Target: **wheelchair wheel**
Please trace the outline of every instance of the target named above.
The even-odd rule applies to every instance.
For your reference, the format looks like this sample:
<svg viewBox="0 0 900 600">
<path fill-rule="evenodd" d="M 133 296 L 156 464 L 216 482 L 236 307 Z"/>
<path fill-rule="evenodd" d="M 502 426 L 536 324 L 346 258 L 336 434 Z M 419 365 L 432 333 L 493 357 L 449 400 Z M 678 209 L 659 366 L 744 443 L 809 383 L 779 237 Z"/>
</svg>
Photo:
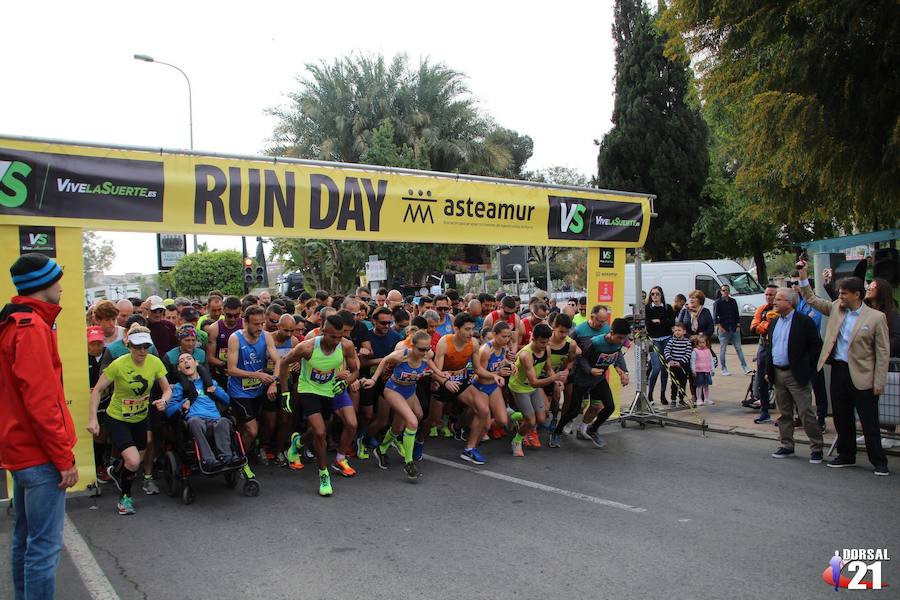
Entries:
<svg viewBox="0 0 900 600">
<path fill-rule="evenodd" d="M 181 497 L 183 504 L 188 505 L 192 504 L 195 500 L 195 494 L 193 490 L 189 485 L 185 485 L 182 490 Z"/>
<path fill-rule="evenodd" d="M 162 462 L 162 479 L 167 495 L 174 498 L 179 496 L 182 492 L 183 483 L 180 477 L 180 462 L 174 452 L 168 451 L 163 455 Z"/>
<path fill-rule="evenodd" d="M 234 489 L 237 485 L 238 477 L 237 471 L 233 470 L 225 472 L 224 477 L 226 486 L 230 489 Z"/>
<path fill-rule="evenodd" d="M 250 479 L 245 482 L 243 488 L 243 492 L 245 496 L 252 497 L 258 496 L 260 490 L 260 486 L 258 482 L 254 479 Z"/>
</svg>

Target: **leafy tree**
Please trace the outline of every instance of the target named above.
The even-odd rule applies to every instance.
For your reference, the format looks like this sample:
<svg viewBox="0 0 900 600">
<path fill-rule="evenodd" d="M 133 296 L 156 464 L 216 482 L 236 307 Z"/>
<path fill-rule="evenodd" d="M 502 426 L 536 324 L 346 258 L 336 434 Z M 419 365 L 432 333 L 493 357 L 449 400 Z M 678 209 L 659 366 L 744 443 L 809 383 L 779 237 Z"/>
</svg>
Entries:
<svg viewBox="0 0 900 600">
<path fill-rule="evenodd" d="M 615 0 L 613 35 L 616 41 L 616 96 L 613 115 L 614 126 L 599 143 L 598 174 L 595 182 L 598 187 L 656 194 L 655 209 L 659 216 L 653 221 L 645 249 L 652 260 L 686 258 L 702 252 L 690 238 L 694 222 L 707 205 L 701 194 L 708 170 L 707 129 L 692 94 L 690 65 L 685 57 L 666 57 L 663 52 L 669 36 L 656 26 L 657 18 L 652 16 L 642 0 Z"/>
<path fill-rule="evenodd" d="M 897 191 L 900 187 L 900 68 L 900 5 L 894 0 L 839 2 L 831 0 L 762 0 L 751 2 L 736 0 L 673 0 L 662 21 L 669 30 L 684 36 L 688 50 L 696 59 L 704 102 L 726 107 L 733 129 L 724 141 L 731 146 L 731 153 L 738 158 L 735 180 L 738 187 L 778 223 L 825 222 L 837 219 L 839 224 L 862 228 L 893 227 L 900 215 Z M 680 52 L 676 44 L 670 44 L 670 54 Z"/>
<path fill-rule="evenodd" d="M 210 290 L 218 289 L 228 294 L 243 295 L 243 266 L 241 253 L 235 250 L 226 250 L 188 254 L 181 258 L 168 274 L 169 279 L 177 294 L 190 297 L 204 297 Z M 164 279 L 160 276 L 160 287 Z"/>
<path fill-rule="evenodd" d="M 114 245 L 112 241 L 103 239 L 94 231 L 83 230 L 82 234 L 83 244 L 83 267 L 86 274 L 95 273 L 101 273 L 109 269 L 116 256 Z"/>
<path fill-rule="evenodd" d="M 534 149 L 531 138 L 496 125 L 489 117 L 479 113 L 462 74 L 442 64 L 423 60 L 413 69 L 405 55 L 399 55 L 388 61 L 384 57 L 351 56 L 307 66 L 308 78 L 299 80 L 300 89 L 291 94 L 288 106 L 269 110 L 277 120 L 269 154 L 439 171 L 519 178 Z M 358 271 L 369 254 L 377 254 L 389 263 L 389 281 L 419 282 L 430 273 L 444 271 L 460 250 L 456 245 L 275 239 L 274 251 L 288 266 L 303 271 L 311 285 L 332 290 L 348 290 L 356 285 Z"/>
</svg>

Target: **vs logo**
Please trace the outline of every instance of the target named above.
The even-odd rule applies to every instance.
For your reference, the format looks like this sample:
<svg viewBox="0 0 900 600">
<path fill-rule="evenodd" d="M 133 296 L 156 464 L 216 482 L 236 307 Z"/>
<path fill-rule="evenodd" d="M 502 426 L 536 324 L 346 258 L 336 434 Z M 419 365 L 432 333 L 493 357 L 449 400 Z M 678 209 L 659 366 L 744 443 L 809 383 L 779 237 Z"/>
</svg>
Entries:
<svg viewBox="0 0 900 600">
<path fill-rule="evenodd" d="M 560 202 L 560 233 L 564 233 L 569 232 L 575 234 L 579 234 L 583 232 L 584 228 L 584 214 L 587 208 L 582 204 L 571 204 L 564 202 Z"/>
<path fill-rule="evenodd" d="M 33 226 L 19 226 L 20 253 L 37 252 L 52 257 L 56 257 L 56 245 L 55 228 L 51 227 Z"/>
<path fill-rule="evenodd" d="M 32 168 L 26 163 L 19 161 L 0 161 L 0 205 L 9 208 L 16 208 L 24 204 L 27 199 L 28 193 L 26 182 L 26 178 L 30 175 Z"/>
<path fill-rule="evenodd" d="M 28 233 L 28 241 L 29 245 L 34 246 L 43 246 L 47 245 L 48 241 L 48 234 L 44 233 Z"/>
</svg>

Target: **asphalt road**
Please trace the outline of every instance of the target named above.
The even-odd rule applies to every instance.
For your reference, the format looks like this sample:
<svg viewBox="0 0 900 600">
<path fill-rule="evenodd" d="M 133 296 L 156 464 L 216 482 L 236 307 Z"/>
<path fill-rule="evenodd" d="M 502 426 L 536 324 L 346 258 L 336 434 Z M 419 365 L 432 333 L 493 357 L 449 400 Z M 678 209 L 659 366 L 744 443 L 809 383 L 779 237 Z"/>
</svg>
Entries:
<svg viewBox="0 0 900 600">
<path fill-rule="evenodd" d="M 237 598 L 283 599 L 530 598 L 825 598 L 834 593 L 820 578 L 835 548 L 887 548 L 893 555 L 900 523 L 896 502 L 900 488 L 900 461 L 891 459 L 892 477 L 876 478 L 861 453 L 858 468 L 837 470 L 807 463 L 807 450 L 799 446 L 797 458 L 777 461 L 768 457 L 774 446 L 770 441 L 670 428 L 625 429 L 612 425 L 602 428 L 610 443 L 603 451 L 569 437 L 559 451 L 543 448 L 513 460 L 505 442 L 491 442 L 484 447 L 490 463 L 481 468 L 455 468 L 433 460 L 422 463 L 424 475 L 419 484 L 405 483 L 397 458 L 389 471 L 379 471 L 372 462 L 360 464 L 360 475 L 352 480 L 334 479 L 335 496 L 318 498 L 314 467 L 298 473 L 272 467 L 258 470 L 263 492 L 254 499 L 226 489 L 220 479 L 197 482 L 197 502 L 189 507 L 165 496 L 135 498 L 139 514 L 125 518 L 115 514 L 113 489 L 97 500 L 84 497 L 69 500 L 68 513 L 118 597 L 174 599 Z M 66 549 L 59 571 L 59 598 L 78 600 L 90 597 Z M 459 442 L 444 439 L 426 446 L 426 454 L 458 465 Z M 883 581 L 900 587 L 900 570 L 896 560 L 884 564 Z M 0 550 L 7 557 L 12 518 L 0 518 Z M 11 598 L 7 573 L 0 580 L 0 598 Z"/>
</svg>

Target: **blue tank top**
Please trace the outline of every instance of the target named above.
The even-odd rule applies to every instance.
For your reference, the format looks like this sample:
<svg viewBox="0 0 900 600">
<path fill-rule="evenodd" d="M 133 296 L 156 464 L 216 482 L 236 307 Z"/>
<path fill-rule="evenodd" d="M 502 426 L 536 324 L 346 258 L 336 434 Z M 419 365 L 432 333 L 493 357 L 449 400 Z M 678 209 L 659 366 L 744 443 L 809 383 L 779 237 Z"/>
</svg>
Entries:
<svg viewBox="0 0 900 600">
<path fill-rule="evenodd" d="M 409 352 L 407 348 L 404 352 L 404 360 L 395 366 L 391 375 L 390 381 L 397 385 L 406 386 L 415 385 L 422 376 L 427 368 L 427 364 L 423 359 L 419 366 L 414 368 L 409 365 L 407 357 Z"/>
<path fill-rule="evenodd" d="M 266 332 L 261 331 L 259 338 L 255 344 L 250 344 L 244 336 L 243 331 L 239 330 L 232 334 L 238 338 L 239 346 L 236 367 L 243 370 L 254 372 L 263 371 L 266 365 Z M 243 378 L 235 377 L 228 375 L 227 391 L 230 398 L 250 398 L 257 397 L 263 392 L 263 384 L 258 378 Z"/>
<path fill-rule="evenodd" d="M 486 370 L 493 373 L 499 371 L 500 365 L 504 359 L 506 354 L 505 350 L 498 356 L 493 350 L 493 343 L 488 341 L 486 345 L 491 349 L 491 350 L 486 367 Z"/>
</svg>

